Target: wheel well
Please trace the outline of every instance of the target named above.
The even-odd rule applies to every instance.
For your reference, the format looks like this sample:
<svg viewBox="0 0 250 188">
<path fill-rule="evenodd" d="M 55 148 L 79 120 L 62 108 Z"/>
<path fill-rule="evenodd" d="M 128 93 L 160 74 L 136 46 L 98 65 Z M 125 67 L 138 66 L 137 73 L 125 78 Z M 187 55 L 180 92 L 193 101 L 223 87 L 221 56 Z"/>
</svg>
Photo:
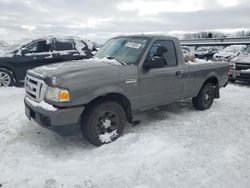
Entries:
<svg viewBox="0 0 250 188">
<path fill-rule="evenodd" d="M 132 117 L 131 104 L 128 98 L 125 96 L 121 94 L 117 93 L 110 93 L 97 97 L 90 102 L 86 105 L 86 110 L 92 106 L 94 104 L 99 103 L 105 101 L 112 101 L 116 102 L 122 106 L 126 114 L 127 121 L 131 123 L 132 123 Z"/>
<path fill-rule="evenodd" d="M 209 78 L 208 78 L 203 85 L 207 84 L 205 83 L 209 83 L 213 84 L 213 85 L 215 88 L 215 98 L 219 98 L 220 97 L 219 90 L 219 83 L 217 77 L 213 76 Z"/>
<path fill-rule="evenodd" d="M 4 69 L 10 71 L 12 74 L 14 79 L 16 80 L 16 77 L 14 72 L 13 69 L 9 68 L 11 67 L 3 66 L 1 64 L 0 69 Z"/>
</svg>

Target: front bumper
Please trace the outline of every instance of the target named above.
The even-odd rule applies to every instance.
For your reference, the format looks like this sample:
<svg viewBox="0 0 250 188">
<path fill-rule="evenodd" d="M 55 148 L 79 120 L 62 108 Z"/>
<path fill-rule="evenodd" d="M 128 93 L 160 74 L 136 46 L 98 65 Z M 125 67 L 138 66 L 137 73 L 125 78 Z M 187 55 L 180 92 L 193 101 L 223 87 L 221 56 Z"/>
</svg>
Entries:
<svg viewBox="0 0 250 188">
<path fill-rule="evenodd" d="M 32 101 L 32 104 L 26 96 L 24 100 L 25 106 L 25 112 L 28 119 L 33 120 L 38 124 L 42 126 L 47 128 L 52 127 L 65 126 L 72 125 L 76 125 L 79 123 L 80 117 L 84 109 L 84 106 L 79 107 L 65 108 L 61 109 L 57 108 L 54 108 L 57 110 L 52 111 L 44 108 L 38 105 L 33 105 L 37 103 Z"/>
<path fill-rule="evenodd" d="M 250 82 L 250 72 L 243 71 L 239 70 L 231 69 L 230 72 L 229 76 L 229 80 L 237 80 Z"/>
</svg>

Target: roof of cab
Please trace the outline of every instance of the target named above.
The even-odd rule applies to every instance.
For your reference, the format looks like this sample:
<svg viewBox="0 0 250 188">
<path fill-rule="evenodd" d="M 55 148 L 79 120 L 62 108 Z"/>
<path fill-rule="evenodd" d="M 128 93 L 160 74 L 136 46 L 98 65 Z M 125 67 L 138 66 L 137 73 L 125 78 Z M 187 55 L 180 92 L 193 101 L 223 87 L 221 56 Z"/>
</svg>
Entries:
<svg viewBox="0 0 250 188">
<path fill-rule="evenodd" d="M 130 35 L 120 35 L 112 38 L 123 37 L 140 37 L 149 38 L 153 39 L 151 38 L 160 39 L 164 39 L 162 38 L 169 39 L 175 39 L 175 40 L 179 38 L 171 36 L 165 35 L 150 34 L 130 34 L 132 35 L 128 34 Z"/>
</svg>

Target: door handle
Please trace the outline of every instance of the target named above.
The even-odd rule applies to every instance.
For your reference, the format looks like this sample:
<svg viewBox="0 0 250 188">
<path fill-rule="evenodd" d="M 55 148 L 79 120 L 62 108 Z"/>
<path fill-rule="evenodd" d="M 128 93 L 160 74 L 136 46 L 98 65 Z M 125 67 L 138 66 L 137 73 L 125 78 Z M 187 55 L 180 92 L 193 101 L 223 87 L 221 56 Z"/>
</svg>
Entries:
<svg viewBox="0 0 250 188">
<path fill-rule="evenodd" d="M 176 71 L 176 76 L 178 76 L 182 74 L 181 71 Z"/>
</svg>

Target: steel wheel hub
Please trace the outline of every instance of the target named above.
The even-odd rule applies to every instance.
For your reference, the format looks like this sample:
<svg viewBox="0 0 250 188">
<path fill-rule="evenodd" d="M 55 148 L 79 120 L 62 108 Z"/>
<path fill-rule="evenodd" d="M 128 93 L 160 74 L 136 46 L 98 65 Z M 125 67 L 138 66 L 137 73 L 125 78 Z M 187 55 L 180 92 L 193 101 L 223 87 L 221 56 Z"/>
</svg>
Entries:
<svg viewBox="0 0 250 188">
<path fill-rule="evenodd" d="M 209 95 L 207 93 L 205 96 L 205 100 L 208 100 L 209 99 Z"/>
<path fill-rule="evenodd" d="M 206 104 L 210 103 L 211 99 L 211 91 L 208 90 L 205 94 L 204 99 L 206 100 L 204 100 Z"/>
<path fill-rule="evenodd" d="M 106 119 L 103 121 L 103 125 L 106 129 L 110 127 L 111 125 L 111 120 L 110 119 Z"/>
<path fill-rule="evenodd" d="M 99 116 L 98 121 L 96 127 L 96 129 L 99 135 L 107 133 L 110 133 L 118 129 L 119 121 L 119 120 L 118 116 L 116 112 L 105 112 L 103 113 Z"/>
</svg>

